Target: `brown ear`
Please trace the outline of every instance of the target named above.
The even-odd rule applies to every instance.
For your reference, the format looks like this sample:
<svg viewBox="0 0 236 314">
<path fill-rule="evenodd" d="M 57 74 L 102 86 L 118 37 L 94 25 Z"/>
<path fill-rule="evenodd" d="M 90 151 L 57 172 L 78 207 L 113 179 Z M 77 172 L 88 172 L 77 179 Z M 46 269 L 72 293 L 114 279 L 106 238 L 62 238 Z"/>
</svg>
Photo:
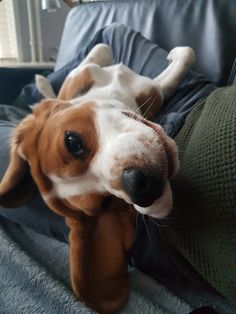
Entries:
<svg viewBox="0 0 236 314">
<path fill-rule="evenodd" d="M 0 205 L 7 207 L 17 207 L 22 205 L 29 201 L 32 197 L 32 196 L 36 189 L 36 187 L 31 177 L 28 164 L 19 154 L 19 144 L 15 138 L 14 138 L 12 142 L 11 149 L 10 163 L 2 180 L 0 183 Z"/>
<path fill-rule="evenodd" d="M 131 247 L 134 241 L 133 211 L 129 209 L 127 204 L 115 198 L 113 204 L 99 216 L 95 217 L 90 217 L 83 214 L 77 219 L 67 219 L 67 222 L 70 227 L 70 265 L 72 285 L 75 293 L 79 298 L 100 313 L 116 313 L 124 304 L 127 299 L 129 289 L 126 253 Z"/>
<path fill-rule="evenodd" d="M 30 200 L 37 189 L 35 184 L 31 176 L 29 164 L 27 160 L 29 158 L 31 163 L 35 156 L 35 144 L 38 132 L 49 116 L 57 111 L 64 109 L 70 106 L 70 104 L 60 101 L 57 99 L 47 99 L 38 104 L 33 110 L 33 114 L 28 115 L 17 127 L 11 140 L 10 162 L 5 174 L 0 184 L 0 205 L 7 207 L 18 207 L 26 203 Z"/>
</svg>

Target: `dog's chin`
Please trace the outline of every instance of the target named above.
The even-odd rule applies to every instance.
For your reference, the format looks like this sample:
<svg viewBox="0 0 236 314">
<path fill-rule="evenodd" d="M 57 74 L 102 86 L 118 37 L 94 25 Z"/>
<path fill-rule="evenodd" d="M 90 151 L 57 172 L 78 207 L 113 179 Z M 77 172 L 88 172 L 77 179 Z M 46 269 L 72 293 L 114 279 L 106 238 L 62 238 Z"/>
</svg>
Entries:
<svg viewBox="0 0 236 314">
<path fill-rule="evenodd" d="M 167 181 L 162 194 L 161 197 L 154 201 L 153 204 L 147 207 L 142 207 L 135 204 L 134 203 L 134 208 L 139 212 L 146 215 L 159 219 L 166 218 L 164 217 L 168 216 L 172 208 L 173 203 L 172 194 L 169 182 Z"/>
</svg>

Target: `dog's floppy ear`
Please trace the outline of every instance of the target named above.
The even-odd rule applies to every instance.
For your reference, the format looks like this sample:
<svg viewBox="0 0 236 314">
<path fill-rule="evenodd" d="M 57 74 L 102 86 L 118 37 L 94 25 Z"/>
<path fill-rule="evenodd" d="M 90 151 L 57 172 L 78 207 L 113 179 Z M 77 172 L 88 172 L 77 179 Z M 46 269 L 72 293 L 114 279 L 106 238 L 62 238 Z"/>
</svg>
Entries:
<svg viewBox="0 0 236 314">
<path fill-rule="evenodd" d="M 31 176 L 29 164 L 31 158 L 35 159 L 35 140 L 41 127 L 45 122 L 47 118 L 51 113 L 64 108 L 67 108 L 69 105 L 58 100 L 49 99 L 43 101 L 34 108 L 34 113 L 29 115 L 24 119 L 20 123 L 15 129 L 11 139 L 10 161 L 9 165 L 1 182 L 0 183 L 0 205 L 6 207 L 18 207 L 24 204 L 30 200 L 37 189 L 35 184 Z"/>
<path fill-rule="evenodd" d="M 5 174 L 0 184 L 0 205 L 4 207 L 16 207 L 20 206 L 24 204 L 32 198 L 32 196 L 36 189 L 36 187 L 31 177 L 28 163 L 22 155 L 21 149 L 21 145 L 23 138 L 21 131 L 21 125 L 16 130 L 11 142 L 10 162 Z"/>
<path fill-rule="evenodd" d="M 124 304 L 127 299 L 129 290 L 127 261 L 126 254 L 133 244 L 135 237 L 133 218 L 133 211 L 124 201 L 114 198 L 114 203 L 98 216 L 94 217 L 83 215 L 77 219 L 66 219 L 70 229 L 70 266 L 71 278 L 73 289 L 78 298 L 85 302 L 91 307 L 101 313 L 116 313 Z"/>
</svg>

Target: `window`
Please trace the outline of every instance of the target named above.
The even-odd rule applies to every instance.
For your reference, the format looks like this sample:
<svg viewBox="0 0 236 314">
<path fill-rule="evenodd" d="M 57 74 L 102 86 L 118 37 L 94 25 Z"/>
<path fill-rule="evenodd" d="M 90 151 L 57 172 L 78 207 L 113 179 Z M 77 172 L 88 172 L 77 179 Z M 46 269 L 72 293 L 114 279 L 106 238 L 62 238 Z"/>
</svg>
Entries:
<svg viewBox="0 0 236 314">
<path fill-rule="evenodd" d="M 13 4 L 12 0 L 2 0 L 4 1 L 0 1 L 0 61 L 17 61 L 18 59 L 18 51 L 17 47 L 16 30 Z"/>
</svg>

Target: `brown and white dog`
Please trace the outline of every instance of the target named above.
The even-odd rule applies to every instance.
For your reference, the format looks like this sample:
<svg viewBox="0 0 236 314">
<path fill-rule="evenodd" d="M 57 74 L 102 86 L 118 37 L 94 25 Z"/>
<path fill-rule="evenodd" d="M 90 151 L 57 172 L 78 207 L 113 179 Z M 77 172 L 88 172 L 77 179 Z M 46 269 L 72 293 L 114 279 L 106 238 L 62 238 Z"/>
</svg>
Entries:
<svg viewBox="0 0 236 314">
<path fill-rule="evenodd" d="M 65 217 L 70 228 L 70 262 L 72 286 L 76 295 L 90 306 L 102 313 L 116 312 L 124 303 L 128 294 L 128 281 L 126 257 L 126 251 L 130 249 L 134 241 L 135 235 L 133 224 L 133 209 L 156 218 L 162 218 L 169 214 L 172 206 L 172 196 L 169 181 L 177 172 L 179 165 L 177 148 L 175 142 L 167 136 L 161 127 L 142 116 L 152 118 L 160 109 L 164 99 L 171 95 L 187 72 L 194 60 L 194 53 L 190 47 L 178 47 L 172 50 L 168 56 L 170 63 L 166 70 L 153 80 L 149 78 L 138 75 L 122 64 L 112 65 L 112 54 L 110 48 L 102 43 L 93 48 L 84 61 L 69 74 L 56 97 L 47 79 L 39 76 L 35 80 L 39 90 L 45 97 L 17 127 L 12 138 L 10 164 L 0 185 L 0 204 L 6 207 L 16 207 L 28 201 L 37 186 L 44 200 L 52 210 Z"/>
</svg>

